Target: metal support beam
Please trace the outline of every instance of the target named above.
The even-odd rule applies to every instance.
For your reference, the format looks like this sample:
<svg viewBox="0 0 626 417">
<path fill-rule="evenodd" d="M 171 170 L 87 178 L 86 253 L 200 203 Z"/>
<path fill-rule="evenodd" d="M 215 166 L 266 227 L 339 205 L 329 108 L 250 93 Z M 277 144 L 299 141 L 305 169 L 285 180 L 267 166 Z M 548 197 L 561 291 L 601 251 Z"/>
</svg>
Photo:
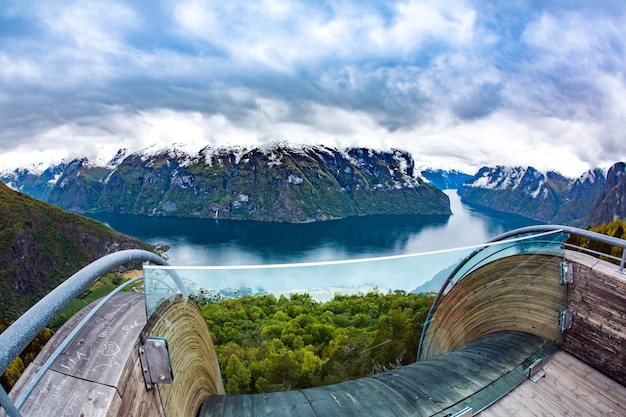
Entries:
<svg viewBox="0 0 626 417">
<path fill-rule="evenodd" d="M 171 366 L 171 363 L 167 341 L 165 338 L 153 337 L 149 337 L 145 344 L 139 348 L 140 358 L 142 365 L 146 387 L 149 390 L 153 388 L 158 384 L 171 384 L 174 378 Z"/>
<path fill-rule="evenodd" d="M 10 399 L 7 394 L 3 387 L 0 384 L 0 404 L 5 411 L 9 417 L 22 417 L 20 412 Z"/>
<path fill-rule="evenodd" d="M 563 332 L 571 328 L 572 327 L 573 317 L 573 313 L 571 309 L 564 309 L 560 311 L 559 318 L 559 331 Z"/>
<path fill-rule="evenodd" d="M 452 415 L 451 417 L 472 417 L 473 415 L 473 410 L 471 407 L 467 407 Z"/>
</svg>

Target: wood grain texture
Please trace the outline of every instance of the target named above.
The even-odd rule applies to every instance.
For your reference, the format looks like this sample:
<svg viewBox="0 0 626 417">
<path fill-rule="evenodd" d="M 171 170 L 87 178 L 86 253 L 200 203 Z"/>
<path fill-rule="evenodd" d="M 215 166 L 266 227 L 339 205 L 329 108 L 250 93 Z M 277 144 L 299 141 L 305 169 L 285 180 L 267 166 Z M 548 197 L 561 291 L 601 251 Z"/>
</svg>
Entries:
<svg viewBox="0 0 626 417">
<path fill-rule="evenodd" d="M 441 301 L 427 330 L 422 348 L 422 359 L 429 358 L 463 345 L 483 335 L 498 331 L 511 330 L 521 331 L 536 335 L 553 342 L 561 342 L 562 336 L 558 329 L 559 311 L 566 307 L 566 288 L 560 285 L 560 263 L 563 257 L 538 254 L 525 254 L 506 257 L 488 264 L 472 272 L 454 285 Z"/>
<path fill-rule="evenodd" d="M 174 378 L 172 385 L 158 385 L 163 407 L 167 416 L 194 416 L 205 398 L 211 395 L 224 394 L 224 389 L 217 357 L 207 325 L 202 313 L 195 303 L 191 301 L 187 302 L 180 297 L 162 304 L 149 320 L 145 337 L 150 336 L 165 337 L 168 342 Z"/>
<path fill-rule="evenodd" d="M 143 294 L 121 293 L 111 299 L 92 319 L 58 358 L 37 386 L 22 409 L 23 416 L 135 416 L 163 416 L 158 390 L 146 391 L 138 353 L 140 336 L 146 322 Z M 60 328 L 20 379 L 9 395 L 15 399 L 45 362 L 80 321 L 96 304 L 92 303 L 67 322 Z"/>
<path fill-rule="evenodd" d="M 563 349 L 621 384 L 626 386 L 626 276 L 618 273 L 615 265 L 584 254 L 569 251 L 567 256 L 574 264 L 574 283 L 568 287 L 568 307 L 574 311 L 572 328 L 566 332 Z"/>
<path fill-rule="evenodd" d="M 544 369 L 547 375 L 536 383 L 528 380 L 479 415 L 486 417 L 515 416 L 526 417 L 563 416 L 598 417 L 608 416 L 615 417 L 626 415 L 626 388 L 577 359 L 565 351 L 560 351 L 544 363 Z"/>
</svg>

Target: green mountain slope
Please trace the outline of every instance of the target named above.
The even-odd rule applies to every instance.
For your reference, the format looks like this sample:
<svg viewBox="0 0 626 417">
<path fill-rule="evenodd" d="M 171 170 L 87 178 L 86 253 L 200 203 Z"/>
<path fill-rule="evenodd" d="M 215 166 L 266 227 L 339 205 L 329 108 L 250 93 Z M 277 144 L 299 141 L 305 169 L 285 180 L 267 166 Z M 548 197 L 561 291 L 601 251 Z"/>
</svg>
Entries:
<svg viewBox="0 0 626 417">
<path fill-rule="evenodd" d="M 128 155 L 121 151 L 112 163 L 99 167 L 82 158 L 40 174 L 20 170 L 0 175 L 0 179 L 13 188 L 68 210 L 81 213 L 96 212 L 124 213 L 160 216 L 268 221 L 300 223 L 379 214 L 422 214 L 451 215 L 447 195 L 426 182 L 415 170 L 415 162 L 409 153 L 398 150 L 383 151 L 361 148 L 338 149 L 320 146 L 291 145 L 278 143 L 268 148 L 222 147 L 218 148 L 206 147 L 194 155 L 175 147 L 162 148 L 150 147 Z"/>
<path fill-rule="evenodd" d="M 60 283 L 92 261 L 115 251 L 134 248 L 151 249 L 147 244 L 130 237 L 115 232 L 106 226 L 96 221 L 61 209 L 12 190 L 0 183 L 0 315 L 9 320 L 17 318 L 32 305 Z"/>
</svg>

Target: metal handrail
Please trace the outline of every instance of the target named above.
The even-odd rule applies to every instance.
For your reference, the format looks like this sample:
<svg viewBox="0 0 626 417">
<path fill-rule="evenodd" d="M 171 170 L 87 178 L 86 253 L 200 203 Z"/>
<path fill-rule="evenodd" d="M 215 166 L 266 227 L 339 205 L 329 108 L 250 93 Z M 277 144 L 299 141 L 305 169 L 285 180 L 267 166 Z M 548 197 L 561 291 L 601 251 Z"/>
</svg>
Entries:
<svg viewBox="0 0 626 417">
<path fill-rule="evenodd" d="M 36 386 L 40 382 L 44 375 L 56 360 L 90 321 L 106 304 L 109 300 L 127 287 L 143 280 L 143 276 L 130 280 L 117 287 L 110 293 L 99 301 L 97 305 L 88 313 L 70 333 L 49 357 L 29 382 L 25 389 L 21 393 L 18 399 L 16 400 L 15 405 L 19 411 Z"/>
<path fill-rule="evenodd" d="M 0 344 L 3 348 L 0 352 L 0 374 L 5 372 L 10 364 L 45 327 L 48 323 L 62 311 L 70 302 L 81 294 L 103 275 L 123 265 L 133 262 L 149 262 L 165 266 L 169 265 L 162 257 L 146 250 L 132 249 L 117 252 L 107 255 L 91 263 L 73 275 L 49 293 L 20 317 L 0 335 Z M 13 404 L 8 398 L 4 389 L 0 386 L 0 404 L 10 416 L 20 416 L 19 411 Z M 186 288 L 176 275 L 174 279 L 184 296 L 188 293 Z"/>
<path fill-rule="evenodd" d="M 493 243 L 503 241 L 510 238 L 531 233 L 561 232 L 586 238 L 610 245 L 622 248 L 622 255 L 619 268 L 617 272 L 623 275 L 626 258 L 626 240 L 579 228 L 563 225 L 533 225 L 512 230 L 501 234 L 489 240 L 487 243 Z M 423 326 L 418 346 L 417 359 L 419 362 L 421 356 L 423 343 L 427 330 L 441 298 L 449 285 L 461 268 L 482 250 L 482 248 L 471 253 L 462 261 L 461 261 L 451 273 L 441 287 L 432 304 Z"/>
<path fill-rule="evenodd" d="M 555 230 L 561 230 L 566 233 L 575 235 L 593 240 L 613 246 L 622 248 L 622 255 L 619 268 L 618 268 L 617 272 L 623 275 L 626 262 L 626 240 L 583 229 L 570 226 L 560 225 L 536 225 L 521 228 L 510 231 L 497 236 L 488 242 L 493 242 L 506 239 L 513 236 L 522 234 L 548 231 Z"/>
</svg>

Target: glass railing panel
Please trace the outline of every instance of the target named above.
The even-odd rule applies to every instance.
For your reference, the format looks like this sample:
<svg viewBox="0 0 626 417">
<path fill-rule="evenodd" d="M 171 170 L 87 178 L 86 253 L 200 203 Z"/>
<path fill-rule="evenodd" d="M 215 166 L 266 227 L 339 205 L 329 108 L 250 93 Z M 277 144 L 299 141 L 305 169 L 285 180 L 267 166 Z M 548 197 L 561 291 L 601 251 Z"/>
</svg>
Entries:
<svg viewBox="0 0 626 417">
<path fill-rule="evenodd" d="M 307 293 L 319 302 L 325 302 L 333 298 L 335 294 L 351 295 L 360 293 L 365 294 L 372 291 L 386 293 L 397 291 L 411 292 L 435 277 L 447 276 L 459 262 L 476 249 L 475 247 L 421 254 L 404 255 L 375 258 L 309 263 L 267 265 L 186 267 L 178 266 L 167 267 L 147 265 L 144 269 L 147 317 L 150 317 L 158 308 L 160 304 L 175 297 L 179 292 L 173 276 L 179 277 L 192 297 L 207 302 L 252 295 L 271 294 L 277 297 L 298 293 Z"/>
<path fill-rule="evenodd" d="M 144 265 L 146 303 L 147 317 L 151 316 L 164 301 L 170 300 L 180 293 L 181 282 L 192 297 L 207 302 L 252 295 L 272 294 L 278 297 L 295 293 L 308 293 L 318 302 L 329 301 L 336 294 L 363 294 L 373 291 L 384 293 L 397 291 L 412 292 L 431 280 L 442 283 L 454 272 L 453 283 L 474 270 L 497 259 L 523 253 L 557 252 L 564 257 L 562 233 L 553 232 L 482 245 L 424 253 L 338 261 L 290 264 L 223 266 L 206 266 L 196 267 Z M 433 290 L 438 291 L 440 285 Z"/>
<path fill-rule="evenodd" d="M 486 334 L 498 331 L 521 331 L 540 336 L 545 340 L 559 342 L 562 336 L 559 326 L 560 312 L 566 308 L 566 286 L 561 284 L 561 266 L 565 258 L 564 244 L 565 236 L 558 231 L 500 242 L 480 248 L 461 264 L 457 266 L 457 270 L 451 277 L 445 292 L 433 307 L 426 321 L 420 345 L 419 359 L 425 359 L 455 348 Z"/>
<path fill-rule="evenodd" d="M 458 269 L 450 279 L 451 282 L 456 282 L 462 279 L 466 275 L 492 261 L 509 256 L 524 253 L 551 253 L 564 258 L 564 243 L 567 238 L 565 234 L 559 231 L 536 234 L 512 239 L 482 246 L 474 252 L 463 262 L 458 265 Z"/>
</svg>

